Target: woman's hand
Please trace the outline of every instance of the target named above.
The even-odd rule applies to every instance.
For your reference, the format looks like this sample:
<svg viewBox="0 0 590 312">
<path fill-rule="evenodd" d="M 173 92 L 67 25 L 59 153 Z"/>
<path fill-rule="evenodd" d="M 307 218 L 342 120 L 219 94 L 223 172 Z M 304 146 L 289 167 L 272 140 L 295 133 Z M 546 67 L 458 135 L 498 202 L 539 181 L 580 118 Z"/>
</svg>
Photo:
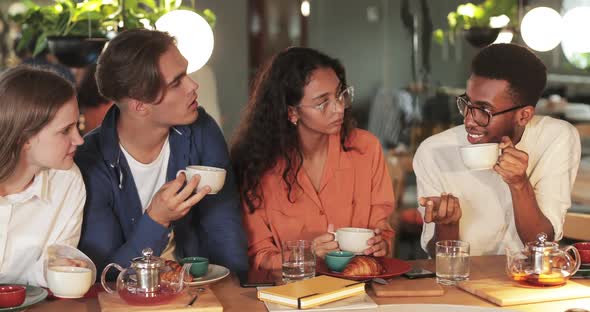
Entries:
<svg viewBox="0 0 590 312">
<path fill-rule="evenodd" d="M 77 267 L 88 268 L 88 265 L 86 261 L 77 259 L 69 258 L 59 258 L 52 261 L 50 266 L 68 266 Z"/>
<path fill-rule="evenodd" d="M 327 232 L 315 238 L 312 242 L 313 249 L 316 256 L 323 259 L 328 252 L 333 251 L 339 250 L 339 246 L 335 239 L 333 232 L 334 228 L 333 224 L 329 224 L 328 227 Z"/>
<path fill-rule="evenodd" d="M 367 243 L 370 247 L 364 250 L 363 253 L 366 255 L 372 255 L 376 257 L 380 257 L 385 256 L 389 253 L 388 250 L 388 245 L 381 235 L 382 229 L 378 228 L 374 230 L 375 236 L 369 239 Z"/>
</svg>

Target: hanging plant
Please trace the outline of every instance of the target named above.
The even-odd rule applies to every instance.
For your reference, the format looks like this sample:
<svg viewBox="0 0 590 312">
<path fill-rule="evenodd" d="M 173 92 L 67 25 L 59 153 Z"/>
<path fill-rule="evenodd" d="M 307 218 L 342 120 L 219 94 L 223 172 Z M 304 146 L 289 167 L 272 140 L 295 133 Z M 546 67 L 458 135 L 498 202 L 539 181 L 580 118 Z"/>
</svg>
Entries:
<svg viewBox="0 0 590 312">
<path fill-rule="evenodd" d="M 27 9 L 24 13 L 9 16 L 11 20 L 21 26 L 21 38 L 17 47 L 18 52 L 32 46 L 33 57 L 37 55 L 48 47 L 48 38 L 64 37 L 68 36 L 90 38 L 105 38 L 109 32 L 116 32 L 123 29 L 146 28 L 152 28 L 158 18 L 168 12 L 179 9 L 193 11 L 201 15 L 213 28 L 216 20 L 215 14 L 210 10 L 198 11 L 194 9 L 194 0 L 191 7 L 181 5 L 182 0 L 86 0 L 82 1 L 72 0 L 55 0 L 53 4 L 42 6 L 37 5 L 31 0 L 22 0 Z"/>
<path fill-rule="evenodd" d="M 491 38 L 496 39 L 501 27 L 512 27 L 516 21 L 518 7 L 516 0 L 487 0 L 478 5 L 471 3 L 462 4 L 457 7 L 456 11 L 450 12 L 447 16 L 448 26 L 448 30 L 436 29 L 433 33 L 433 38 L 441 45 L 446 38 L 453 45 L 456 33 L 463 33 L 472 32 L 467 36 L 471 36 L 470 42 L 472 43 Z M 507 24 L 503 25 L 496 29 L 491 26 L 491 22 L 493 18 L 498 18 L 506 20 Z"/>
</svg>

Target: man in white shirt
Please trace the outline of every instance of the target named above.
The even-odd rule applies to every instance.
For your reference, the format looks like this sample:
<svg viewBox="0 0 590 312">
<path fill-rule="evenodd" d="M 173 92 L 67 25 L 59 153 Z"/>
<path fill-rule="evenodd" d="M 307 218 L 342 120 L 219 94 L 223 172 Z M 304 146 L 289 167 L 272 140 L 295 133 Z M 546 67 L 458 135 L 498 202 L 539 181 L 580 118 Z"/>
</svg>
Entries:
<svg viewBox="0 0 590 312">
<path fill-rule="evenodd" d="M 482 49 L 472 62 L 472 74 L 468 81 L 466 94 L 457 98 L 458 109 L 464 117 L 464 124 L 430 137 L 421 144 L 416 153 L 413 164 L 417 179 L 420 210 L 425 222 L 421 239 L 422 248 L 434 256 L 434 242 L 442 240 L 462 240 L 470 243 L 471 255 L 504 254 L 506 248 L 523 248 L 523 243 L 535 240 L 537 233 L 545 232 L 552 241 L 561 239 L 565 214 L 571 205 L 571 192 L 580 161 L 581 151 L 579 136 L 575 128 L 566 122 L 548 117 L 535 116 L 535 106 L 546 84 L 546 67 L 529 49 L 513 44 L 495 44 Z M 471 171 L 464 166 L 458 148 L 464 145 L 497 142 L 502 152 L 493 170 Z"/>
</svg>

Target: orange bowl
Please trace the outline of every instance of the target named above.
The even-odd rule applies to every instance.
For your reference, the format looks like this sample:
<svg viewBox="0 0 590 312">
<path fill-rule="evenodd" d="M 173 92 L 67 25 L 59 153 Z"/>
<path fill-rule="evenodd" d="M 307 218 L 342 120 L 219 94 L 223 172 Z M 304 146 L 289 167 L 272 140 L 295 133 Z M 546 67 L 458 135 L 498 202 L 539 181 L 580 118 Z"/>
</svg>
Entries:
<svg viewBox="0 0 590 312">
<path fill-rule="evenodd" d="M 590 264 L 590 242 L 579 242 L 572 245 L 579 251 L 582 265 L 583 264 Z"/>
<path fill-rule="evenodd" d="M 24 286 L 16 285 L 2 285 L 0 288 L 0 308 L 6 308 L 15 307 L 20 305 L 24 302 L 26 295 L 26 289 Z"/>
</svg>

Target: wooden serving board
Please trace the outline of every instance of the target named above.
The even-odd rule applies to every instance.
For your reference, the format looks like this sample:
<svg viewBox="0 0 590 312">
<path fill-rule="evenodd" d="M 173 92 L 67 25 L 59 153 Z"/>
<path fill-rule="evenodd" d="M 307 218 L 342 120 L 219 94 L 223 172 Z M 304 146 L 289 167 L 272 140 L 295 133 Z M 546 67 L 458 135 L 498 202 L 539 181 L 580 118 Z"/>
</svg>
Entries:
<svg viewBox="0 0 590 312">
<path fill-rule="evenodd" d="M 457 286 L 466 291 L 489 301 L 500 306 L 507 306 L 534 303 L 570 299 L 586 297 L 590 297 L 590 287 L 575 282 L 570 279 L 564 286 L 550 287 L 536 287 L 519 284 L 506 278 L 493 278 L 469 281 L 459 282 Z"/>
<path fill-rule="evenodd" d="M 436 279 L 432 278 L 410 280 L 398 279 L 400 278 L 390 280 L 389 284 L 385 285 L 375 283 L 371 283 L 376 296 L 381 297 L 409 297 L 442 296 L 444 293 L 443 287 L 436 283 Z"/>
<path fill-rule="evenodd" d="M 138 306 L 130 305 L 125 302 L 116 294 L 111 294 L 104 292 L 100 292 L 98 295 L 98 299 L 100 306 L 102 312 L 137 312 L 150 311 L 173 312 L 183 311 L 214 312 L 223 312 L 223 307 L 209 287 L 204 287 L 206 290 L 199 293 L 199 297 L 190 308 L 186 306 L 194 296 L 190 295 L 196 291 L 193 289 L 187 288 L 172 301 L 166 304 L 153 306 Z"/>
</svg>

